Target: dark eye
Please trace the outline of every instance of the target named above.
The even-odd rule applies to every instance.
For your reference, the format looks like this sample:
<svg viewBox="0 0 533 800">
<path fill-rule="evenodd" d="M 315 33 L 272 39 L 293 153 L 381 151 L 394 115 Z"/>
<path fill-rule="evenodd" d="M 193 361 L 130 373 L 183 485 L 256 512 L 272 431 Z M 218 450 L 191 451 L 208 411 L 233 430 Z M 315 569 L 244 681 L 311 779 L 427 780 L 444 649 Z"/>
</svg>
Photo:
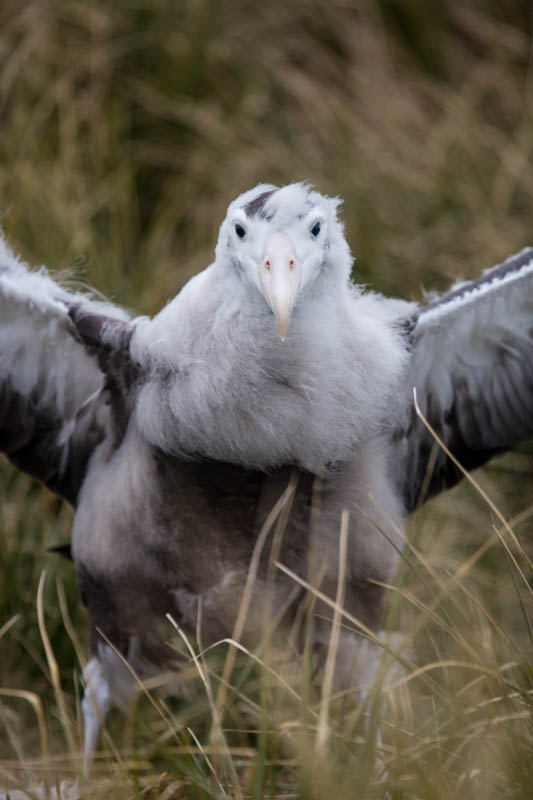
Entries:
<svg viewBox="0 0 533 800">
<path fill-rule="evenodd" d="M 317 221 L 311 229 L 311 233 L 315 238 L 319 235 L 321 228 L 321 223 Z"/>
<path fill-rule="evenodd" d="M 244 238 L 244 237 L 246 233 L 245 229 L 238 223 L 236 223 L 235 226 L 235 231 L 237 235 L 240 239 Z"/>
</svg>

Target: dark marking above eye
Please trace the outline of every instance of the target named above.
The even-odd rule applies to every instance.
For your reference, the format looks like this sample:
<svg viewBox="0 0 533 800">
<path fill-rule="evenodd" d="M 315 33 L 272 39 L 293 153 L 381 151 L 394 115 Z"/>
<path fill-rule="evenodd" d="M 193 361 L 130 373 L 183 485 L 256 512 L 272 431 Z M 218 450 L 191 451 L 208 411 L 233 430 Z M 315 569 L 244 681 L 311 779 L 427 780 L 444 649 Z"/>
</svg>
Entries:
<svg viewBox="0 0 533 800">
<path fill-rule="evenodd" d="M 263 212 L 266 201 L 278 190 L 276 189 L 261 193 L 258 197 L 248 203 L 244 207 L 244 211 L 248 217 L 252 217 L 258 214 L 262 216 L 265 215 L 260 213 Z"/>
<path fill-rule="evenodd" d="M 241 239 L 246 235 L 246 231 L 243 226 L 242 227 L 239 223 L 235 223 L 235 231 L 238 237 Z"/>
<path fill-rule="evenodd" d="M 315 238 L 319 235 L 321 228 L 321 224 L 318 220 L 311 229 L 311 233 Z"/>
</svg>

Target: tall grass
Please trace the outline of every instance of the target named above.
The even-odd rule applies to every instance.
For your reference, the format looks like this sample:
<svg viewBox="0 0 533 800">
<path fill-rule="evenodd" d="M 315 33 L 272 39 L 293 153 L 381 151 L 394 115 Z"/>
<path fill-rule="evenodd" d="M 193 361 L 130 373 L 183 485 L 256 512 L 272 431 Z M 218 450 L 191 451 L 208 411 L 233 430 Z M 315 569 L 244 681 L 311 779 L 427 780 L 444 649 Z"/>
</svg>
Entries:
<svg viewBox="0 0 533 800">
<path fill-rule="evenodd" d="M 422 286 L 444 288 L 454 275 L 473 276 L 531 241 L 533 199 L 531 49 L 531 11 L 528 3 L 485 1 L 420 4 L 394 0 L 323 3 L 313 0 L 285 2 L 129 0 L 111 4 L 98 0 L 5 0 L 0 7 L 0 216 L 9 238 L 29 261 L 73 270 L 119 302 L 151 314 L 212 258 L 217 229 L 230 198 L 259 181 L 310 180 L 321 190 L 344 197 L 347 235 L 357 257 L 355 277 L 387 293 L 418 299 Z M 87 797 L 281 797 L 530 798 L 532 779 L 530 577 L 526 560 L 473 486 L 460 486 L 413 516 L 402 565 L 388 596 L 386 626 L 403 634 L 383 656 L 402 668 L 378 674 L 363 708 L 344 698 L 331 699 L 326 736 L 318 732 L 323 686 L 304 662 L 298 675 L 287 673 L 277 657 L 239 654 L 221 714 L 223 740 L 210 738 L 213 713 L 228 643 L 202 659 L 195 650 L 182 679 L 187 699 L 150 701 L 142 692 L 128 714 L 111 714 Z M 80 666 L 87 651 L 85 613 L 78 598 L 72 567 L 46 550 L 69 539 L 71 510 L 6 465 L 1 468 L 0 629 L 0 787 L 74 778 L 80 771 Z M 530 453 L 524 450 L 495 463 L 477 479 L 510 523 L 531 558 Z M 40 601 L 45 622 L 39 626 L 36 597 L 43 567 L 48 571 Z M 43 634 L 59 667 L 59 687 L 44 647 Z M 373 734 L 380 719 L 382 742 Z"/>
</svg>

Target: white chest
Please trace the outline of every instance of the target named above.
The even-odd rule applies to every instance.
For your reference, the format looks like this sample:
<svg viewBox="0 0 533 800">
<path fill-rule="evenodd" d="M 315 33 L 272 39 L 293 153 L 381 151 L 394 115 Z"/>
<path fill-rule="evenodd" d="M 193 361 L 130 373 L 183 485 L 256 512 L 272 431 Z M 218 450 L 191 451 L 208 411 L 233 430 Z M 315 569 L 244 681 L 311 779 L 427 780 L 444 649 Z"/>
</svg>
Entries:
<svg viewBox="0 0 533 800">
<path fill-rule="evenodd" d="M 357 315 L 349 305 L 341 309 L 323 308 L 317 303 L 315 308 L 307 308 L 305 314 L 295 314 L 286 340 L 282 343 L 278 338 L 270 315 L 246 316 L 237 308 L 227 309 L 222 322 L 217 315 L 192 315 L 182 329 L 173 359 L 164 378 L 149 382 L 141 391 L 137 408 L 137 424 L 150 442 L 169 452 L 194 454 L 263 469 L 287 463 L 297 464 L 318 474 L 329 464 L 349 458 L 357 443 L 380 431 L 391 405 L 403 363 L 403 349 L 398 337 L 384 321 Z"/>
</svg>

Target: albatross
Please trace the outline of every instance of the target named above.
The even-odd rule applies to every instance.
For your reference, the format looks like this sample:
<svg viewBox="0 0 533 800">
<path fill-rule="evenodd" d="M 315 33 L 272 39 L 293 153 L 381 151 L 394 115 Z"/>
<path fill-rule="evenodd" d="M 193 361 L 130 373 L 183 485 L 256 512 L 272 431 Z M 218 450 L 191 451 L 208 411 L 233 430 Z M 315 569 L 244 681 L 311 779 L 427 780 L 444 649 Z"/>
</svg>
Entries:
<svg viewBox="0 0 533 800">
<path fill-rule="evenodd" d="M 71 551 L 91 627 L 91 657 L 85 670 L 85 767 L 91 762 L 103 716 L 134 683 L 123 659 L 142 677 L 166 666 L 176 654 L 163 644 L 170 614 L 177 624 L 200 635 L 203 646 L 233 634 L 253 553 L 258 554 L 247 614 L 238 631 L 242 641 L 253 648 L 265 631 L 265 608 L 283 633 L 295 624 L 303 599 L 295 575 L 325 598 L 334 598 L 342 566 L 345 609 L 361 622 L 361 630 L 341 629 L 334 678 L 340 688 L 360 687 L 371 679 L 379 650 L 360 630 L 379 631 L 384 588 L 394 574 L 402 544 L 402 520 L 422 502 L 459 481 L 463 474 L 457 462 L 469 471 L 533 435 L 533 249 L 527 248 L 469 282 L 462 282 L 424 306 L 383 297 L 350 282 L 353 261 L 339 216 L 339 202 L 299 183 L 280 188 L 263 183 L 233 200 L 221 225 L 214 262 L 191 280 L 154 318 L 136 317 L 90 293 L 69 290 L 43 268 L 31 271 L 2 240 L 0 247 L 0 447 L 14 465 L 38 479 L 75 507 Z M 318 665 L 327 651 L 331 628 L 330 607 L 318 600 L 311 629 Z M 438 444 L 426 421 L 455 460 Z M 338 547 L 342 527 L 346 549 Z"/>
</svg>

